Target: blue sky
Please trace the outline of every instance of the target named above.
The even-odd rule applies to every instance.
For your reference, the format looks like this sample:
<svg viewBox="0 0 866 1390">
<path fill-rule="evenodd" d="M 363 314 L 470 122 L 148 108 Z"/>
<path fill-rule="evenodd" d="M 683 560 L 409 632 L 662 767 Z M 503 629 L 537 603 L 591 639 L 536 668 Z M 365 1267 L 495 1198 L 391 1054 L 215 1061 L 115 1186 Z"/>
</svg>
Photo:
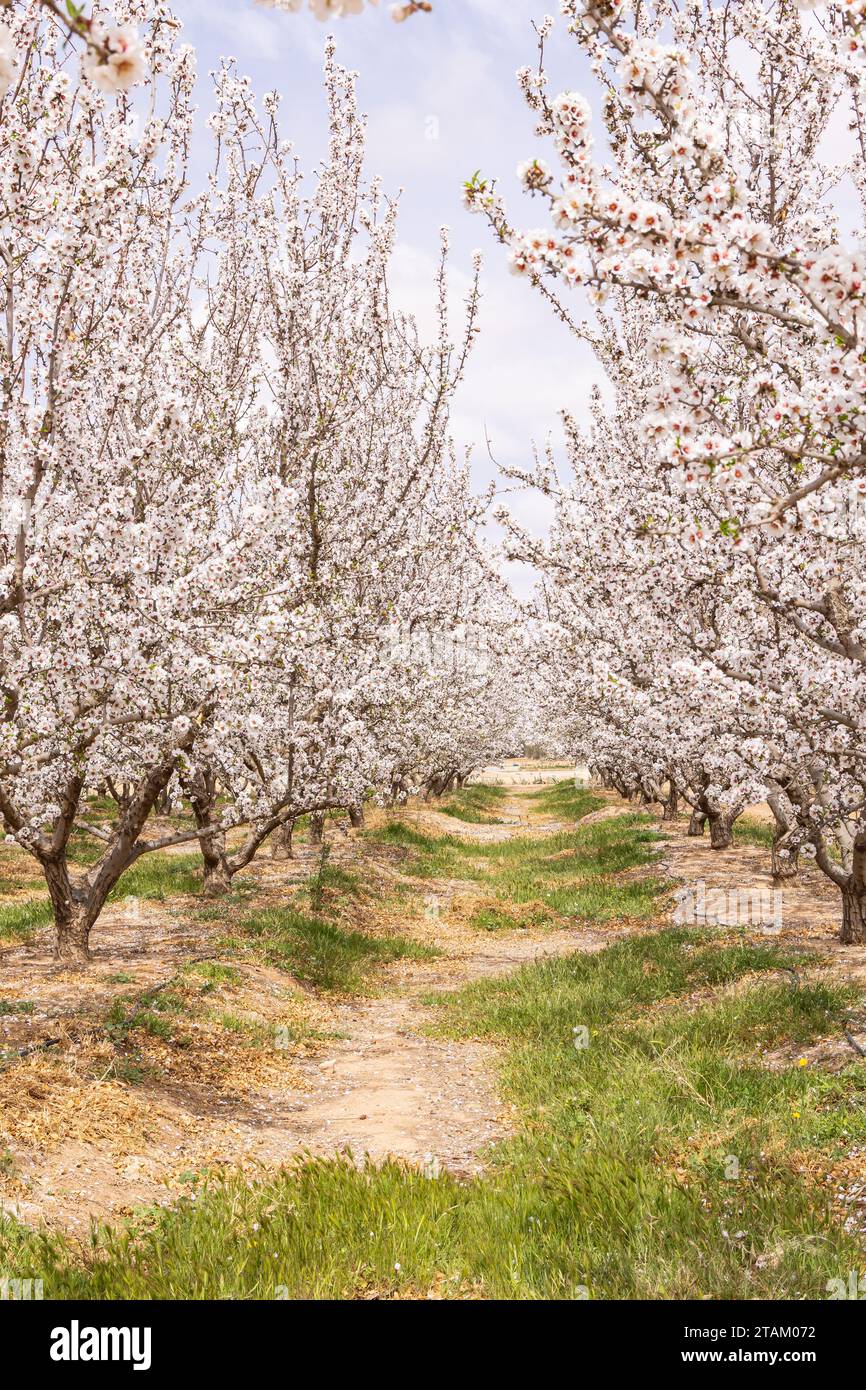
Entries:
<svg viewBox="0 0 866 1390">
<path fill-rule="evenodd" d="M 457 403 L 453 425 L 457 446 L 474 445 L 475 475 L 481 485 L 495 472 L 486 452 L 485 432 L 498 460 L 520 464 L 528 459 L 533 439 L 542 444 L 550 428 L 558 432 L 557 411 L 566 406 L 579 416 L 599 370 L 590 354 L 569 335 L 529 286 L 509 275 L 503 254 L 482 220 L 465 212 L 460 199 L 460 182 L 475 170 L 498 177 L 519 225 L 534 226 L 542 211 L 517 189 L 515 171 L 518 161 L 545 150 L 515 80 L 516 69 L 535 60 L 535 37 L 530 21 L 544 17 L 543 0 L 435 0 L 434 12 L 394 25 L 385 0 L 379 8 L 331 24 L 341 62 L 359 73 L 359 103 L 369 119 L 368 172 L 380 175 L 389 194 L 402 189 L 399 246 L 394 267 L 396 297 L 424 322 L 429 320 L 439 227 L 446 223 L 451 230 L 453 283 L 457 296 L 465 291 L 473 249 L 482 248 L 485 262 L 482 331 L 467 380 Z M 207 73 L 223 55 L 233 55 L 258 92 L 277 88 L 283 95 L 281 128 L 295 143 L 305 168 L 313 166 L 323 150 L 326 130 L 321 80 L 322 56 L 327 29 L 309 13 L 287 14 L 256 7 L 251 0 L 175 0 L 174 7 L 198 53 L 202 108 L 208 107 Z M 576 46 L 558 21 L 550 51 L 554 89 L 589 86 Z M 524 499 L 517 505 L 523 519 L 537 530 L 544 529 L 545 511 L 540 501 Z M 527 578 L 514 574 L 517 588 L 525 588 Z"/>
</svg>

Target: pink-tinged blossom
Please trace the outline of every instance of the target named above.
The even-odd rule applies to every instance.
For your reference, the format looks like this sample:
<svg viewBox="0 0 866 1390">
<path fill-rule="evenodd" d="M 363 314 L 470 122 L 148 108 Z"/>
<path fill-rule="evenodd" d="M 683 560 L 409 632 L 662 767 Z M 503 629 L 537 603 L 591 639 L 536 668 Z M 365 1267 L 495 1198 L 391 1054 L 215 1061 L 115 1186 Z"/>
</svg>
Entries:
<svg viewBox="0 0 866 1390">
<path fill-rule="evenodd" d="M 96 28 L 93 37 L 94 46 L 88 46 L 83 62 L 85 75 L 101 90 L 107 93 L 124 92 L 145 79 L 147 70 L 144 48 L 136 28 L 130 24 L 104 30 Z"/>
<path fill-rule="evenodd" d="M 0 99 L 4 96 L 9 89 L 14 79 L 17 66 L 17 53 L 14 41 L 8 27 L 0 21 Z"/>
</svg>

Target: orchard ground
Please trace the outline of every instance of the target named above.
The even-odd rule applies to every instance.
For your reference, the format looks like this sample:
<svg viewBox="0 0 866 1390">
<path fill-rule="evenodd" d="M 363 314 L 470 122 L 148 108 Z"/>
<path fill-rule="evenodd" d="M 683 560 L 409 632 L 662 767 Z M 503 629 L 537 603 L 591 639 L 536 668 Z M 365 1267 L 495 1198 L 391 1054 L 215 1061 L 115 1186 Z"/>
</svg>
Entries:
<svg viewBox="0 0 866 1390">
<path fill-rule="evenodd" d="M 576 786 L 568 767 L 526 763 L 504 766 L 440 803 L 369 812 L 363 832 L 331 822 L 324 856 L 300 835 L 294 862 L 256 861 L 220 903 L 200 897 L 198 859 L 185 849 L 152 857 L 126 876 L 93 935 L 95 958 L 87 973 L 66 973 L 51 960 L 44 893 L 21 852 L 4 846 L 0 863 L 0 1191 L 7 1218 L 0 1227 L 0 1273 L 44 1280 L 46 1296 L 139 1297 L 824 1297 L 827 1283 L 866 1265 L 866 948 L 836 942 L 837 895 L 810 871 L 783 889 L 782 929 L 670 925 L 677 882 L 727 888 L 770 887 L 768 831 L 758 812 L 738 823 L 735 848 L 722 854 L 597 789 Z"/>
</svg>

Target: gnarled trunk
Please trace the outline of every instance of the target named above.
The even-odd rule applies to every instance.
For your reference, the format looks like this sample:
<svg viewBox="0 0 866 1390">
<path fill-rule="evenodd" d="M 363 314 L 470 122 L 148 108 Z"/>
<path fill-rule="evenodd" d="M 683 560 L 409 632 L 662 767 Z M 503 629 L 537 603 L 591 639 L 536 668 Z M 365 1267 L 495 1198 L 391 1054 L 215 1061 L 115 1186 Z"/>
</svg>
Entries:
<svg viewBox="0 0 866 1390">
<path fill-rule="evenodd" d="M 728 812 L 710 811 L 707 817 L 710 828 L 710 838 L 711 848 L 721 850 L 729 848 L 733 841 L 732 830 L 735 816 Z"/>
<path fill-rule="evenodd" d="M 774 879 L 794 878 L 798 870 L 798 857 L 796 851 L 791 851 L 789 847 L 794 837 L 796 822 L 790 810 L 790 802 L 781 790 L 771 790 L 766 799 L 774 817 L 774 831 L 771 849 L 771 870 Z"/>
<path fill-rule="evenodd" d="M 789 833 L 777 825 L 771 847 L 771 871 L 774 879 L 795 878 L 798 872 L 798 858 L 796 852 L 791 852 L 788 848 Z"/>
<path fill-rule="evenodd" d="M 706 815 L 697 808 L 692 810 L 687 831 L 688 836 L 697 837 L 703 836 L 706 824 Z"/>
<path fill-rule="evenodd" d="M 91 958 L 89 943 L 90 932 L 104 905 L 109 890 L 92 890 L 88 895 L 79 888 L 73 888 L 64 858 L 42 864 L 54 912 L 55 934 L 54 956 L 57 960 L 73 967 L 85 965 Z"/>
<path fill-rule="evenodd" d="M 842 885 L 843 909 L 843 917 L 840 938 L 843 943 L 866 943 L 866 832 L 860 831 L 855 838 L 852 850 L 851 870 L 846 883 Z"/>
<path fill-rule="evenodd" d="M 89 935 L 111 892 L 124 874 L 142 854 L 159 846 L 140 840 L 142 831 L 160 797 L 164 794 L 174 772 L 179 754 L 188 752 L 196 736 L 198 726 L 191 722 L 188 730 L 159 762 L 149 767 L 131 793 L 127 806 L 111 832 L 103 837 L 104 848 L 100 857 L 76 883 L 69 878 L 68 844 L 83 789 L 83 778 L 76 772 L 63 791 L 52 837 L 41 836 L 35 841 L 32 852 L 42 868 L 53 909 L 56 930 L 55 957 L 73 966 L 83 966 L 90 960 Z"/>
<path fill-rule="evenodd" d="M 209 770 L 184 779 L 184 789 L 192 807 L 197 829 L 201 831 L 199 843 L 204 865 L 203 880 L 203 890 L 206 895 L 214 897 L 222 896 L 230 891 L 232 875 L 228 860 L 225 833 L 219 826 L 216 810 L 217 787 L 214 775 Z"/>
<path fill-rule="evenodd" d="M 324 828 L 325 818 L 324 813 L 318 812 L 313 812 L 310 817 L 309 843 L 314 846 L 318 846 L 322 845 L 324 837 Z"/>
<path fill-rule="evenodd" d="M 56 937 L 54 954 L 57 960 L 73 967 L 85 965 L 90 961 L 89 937 L 92 922 L 86 909 L 80 907 L 60 916 L 55 914 Z"/>
<path fill-rule="evenodd" d="M 843 943 L 866 944 L 866 884 L 857 882 L 853 875 L 842 888 L 843 917 L 840 938 Z"/>
<path fill-rule="evenodd" d="M 206 895 L 216 897 L 225 895 L 231 888 L 232 876 L 227 857 L 225 835 L 222 831 L 212 831 L 212 833 L 201 838 L 200 843 L 204 866 L 203 891 Z"/>
<path fill-rule="evenodd" d="M 350 825 L 356 829 L 362 828 L 364 824 L 364 807 L 360 802 L 349 806 L 348 810 Z"/>
<path fill-rule="evenodd" d="M 663 802 L 663 821 L 676 821 L 678 814 L 678 790 L 675 782 L 671 780 L 669 784 L 669 790 L 667 799 Z"/>
<path fill-rule="evenodd" d="M 274 830 L 272 837 L 272 858 L 276 860 L 290 860 L 293 856 L 293 836 L 294 822 L 290 821 Z"/>
</svg>

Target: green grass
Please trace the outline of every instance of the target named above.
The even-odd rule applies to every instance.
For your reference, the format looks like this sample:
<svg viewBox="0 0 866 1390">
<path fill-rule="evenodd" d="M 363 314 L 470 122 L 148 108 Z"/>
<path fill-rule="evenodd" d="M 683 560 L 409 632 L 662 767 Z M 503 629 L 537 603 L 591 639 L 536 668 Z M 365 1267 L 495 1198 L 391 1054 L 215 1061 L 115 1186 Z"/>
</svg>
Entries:
<svg viewBox="0 0 866 1390">
<path fill-rule="evenodd" d="M 774 825 L 748 816 L 742 816 L 733 825 L 733 839 L 735 844 L 746 844 L 766 848 L 771 848 L 774 834 Z"/>
<path fill-rule="evenodd" d="M 40 927 L 52 922 L 53 914 L 50 901 L 46 899 L 35 899 L 0 907 L 0 941 L 12 942 L 26 940 Z"/>
<path fill-rule="evenodd" d="M 35 1004 L 27 1001 L 20 1001 L 4 999 L 0 999 L 0 1015 L 28 1015 L 35 1012 Z"/>
<path fill-rule="evenodd" d="M 24 999 L 0 999 L 0 1013 L 36 1013 L 36 1005 Z"/>
<path fill-rule="evenodd" d="M 479 930 L 491 932 L 557 926 L 558 922 L 554 914 L 548 909 L 533 904 L 519 911 L 513 911 L 502 905 L 485 904 L 472 914 L 469 920 L 471 926 Z"/>
<path fill-rule="evenodd" d="M 495 824 L 499 822 L 499 817 L 488 813 L 501 809 L 507 794 L 502 787 L 478 784 L 461 788 L 448 795 L 445 800 L 438 808 L 444 814 L 467 823 L 480 824 Z"/>
<path fill-rule="evenodd" d="M 169 897 L 189 895 L 200 893 L 202 886 L 202 862 L 200 854 L 168 854 L 156 852 L 141 857 L 137 863 L 123 874 L 110 896 L 109 901 L 115 901 L 130 897 L 137 897 L 161 901 Z"/>
<path fill-rule="evenodd" d="M 539 811 L 557 818 L 576 819 L 604 806 L 604 800 L 585 787 L 579 786 L 570 778 L 560 780 L 529 795 Z"/>
<path fill-rule="evenodd" d="M 791 1042 L 799 1046 L 840 1027 L 853 991 L 812 982 L 794 990 L 777 972 L 792 961 L 771 946 L 722 943 L 711 933 L 677 929 L 616 943 L 601 953 L 535 964 L 508 978 L 483 981 L 438 1001 L 438 1031 L 451 1038 L 485 1037 L 504 1044 L 502 1086 L 518 1108 L 519 1132 L 496 1151 L 488 1176 L 468 1182 L 428 1177 L 394 1163 L 359 1172 L 347 1161 L 301 1163 L 266 1183 L 248 1185 L 236 1177 L 198 1183 L 195 1195 L 117 1231 L 99 1230 L 91 1247 L 77 1252 L 59 1237 L 35 1236 L 9 1220 L 0 1225 L 0 1266 L 43 1278 L 48 1298 L 183 1298 L 352 1297 L 427 1294 L 536 1299 L 594 1298 L 808 1298 L 824 1296 L 826 1281 L 861 1265 L 859 1248 L 829 1213 L 825 1189 L 807 1186 L 797 1175 L 793 1160 L 806 1151 L 833 1151 L 866 1138 L 866 1078 L 855 1065 L 834 1076 L 793 1065 L 776 1071 L 760 1065 L 759 1049 Z M 718 993 L 696 1010 L 690 993 L 712 988 Z M 575 1027 L 588 1028 L 589 1047 L 575 1048 Z M 750 975 L 749 988 L 726 988 Z M 730 1179 L 732 1156 L 740 1175 Z"/>
<path fill-rule="evenodd" d="M 271 964 L 288 971 L 297 979 L 320 990 L 344 993 L 359 993 L 365 990 L 376 967 L 401 959 L 426 959 L 438 954 L 432 949 L 401 936 L 374 937 L 359 931 L 344 928 L 331 921 L 291 909 L 267 909 L 247 915 L 241 922 L 238 944 L 252 940 L 263 957 Z"/>
<path fill-rule="evenodd" d="M 213 989 L 221 985 L 234 985 L 239 983 L 241 979 L 241 973 L 234 967 L 215 961 L 199 961 L 185 967 L 185 972 L 201 977 L 204 982 L 203 988 Z"/>
<path fill-rule="evenodd" d="M 308 902 L 313 914 L 320 915 L 327 910 L 330 915 L 339 915 L 350 904 L 365 896 L 364 890 L 357 875 L 329 862 L 329 847 L 326 843 L 322 848 L 319 864 L 301 890 L 301 894 Z"/>
<path fill-rule="evenodd" d="M 606 921 L 622 918 L 644 918 L 653 914 L 657 896 L 665 885 L 660 878 L 650 875 L 622 879 L 617 876 L 653 863 L 659 836 L 648 817 L 634 813 L 555 833 L 517 836 L 498 842 L 472 842 L 455 835 L 435 836 L 423 834 L 401 821 L 393 821 L 373 836 L 383 843 L 400 846 L 407 851 L 406 871 L 418 879 L 446 879 L 482 883 L 487 894 L 501 901 L 498 910 L 486 904 L 473 919 L 480 929 L 491 930 L 514 925 L 557 924 L 557 919 Z M 581 816 L 596 803 L 592 794 L 568 784 L 568 802 Z M 534 917 L 511 909 L 535 905 Z"/>
<path fill-rule="evenodd" d="M 130 1032 L 140 1029 L 167 1043 L 175 1045 L 185 1045 L 185 1040 L 178 1036 L 171 1019 L 187 1012 L 187 1005 L 182 996 L 170 988 L 166 988 L 118 998 L 113 1001 L 106 1018 L 106 1030 L 112 1042 L 119 1047 L 125 1046 Z"/>
</svg>

